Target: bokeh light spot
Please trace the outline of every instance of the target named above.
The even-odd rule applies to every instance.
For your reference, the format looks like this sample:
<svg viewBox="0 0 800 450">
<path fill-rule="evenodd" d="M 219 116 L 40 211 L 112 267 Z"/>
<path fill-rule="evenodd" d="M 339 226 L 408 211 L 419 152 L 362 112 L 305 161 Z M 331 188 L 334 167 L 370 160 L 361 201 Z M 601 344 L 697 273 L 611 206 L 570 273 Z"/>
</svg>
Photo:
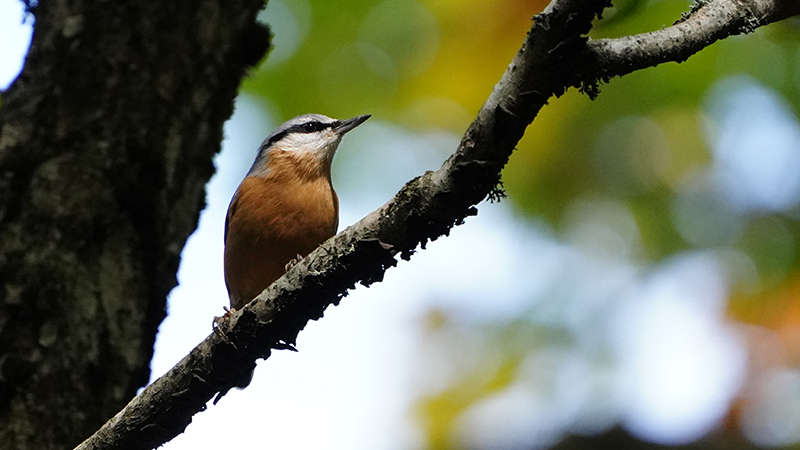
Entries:
<svg viewBox="0 0 800 450">
<path fill-rule="evenodd" d="M 258 16 L 258 20 L 269 25 L 272 36 L 272 47 L 269 55 L 265 60 L 260 68 L 267 69 L 277 66 L 290 58 L 302 44 L 311 26 L 312 20 L 312 10 L 308 2 L 304 0 L 295 0 L 289 4 L 280 0 L 270 0 L 265 9 Z"/>
<path fill-rule="evenodd" d="M 351 105 L 355 111 L 371 110 L 375 114 L 374 104 L 368 99 L 377 97 L 383 98 L 388 105 L 396 94 L 397 86 L 395 82 L 382 77 L 374 73 L 364 59 L 361 45 L 355 42 L 340 47 L 329 54 L 321 64 L 318 74 L 320 98 L 328 110 L 335 111 L 341 110 L 341 105 Z M 355 104 L 359 99 L 363 99 L 363 104 Z"/>
<path fill-rule="evenodd" d="M 374 6 L 364 21 L 360 33 L 360 40 L 381 50 L 383 56 L 367 65 L 379 75 L 396 74 L 402 77 L 412 77 L 424 72 L 432 65 L 439 47 L 439 29 L 437 20 L 425 6 L 412 0 L 387 0 Z M 388 71 L 380 68 L 387 63 L 382 60 L 386 57 L 391 60 L 395 69 Z"/>
<path fill-rule="evenodd" d="M 747 77 L 736 77 L 721 81 L 710 91 L 706 109 L 717 126 L 709 130 L 708 137 L 714 156 L 712 175 L 722 197 L 732 205 L 744 211 L 751 210 L 782 211 L 796 206 L 800 200 L 800 127 L 790 108 L 780 97 Z"/>
<path fill-rule="evenodd" d="M 742 218 L 725 202 L 720 201 L 713 191 L 712 183 L 707 173 L 699 173 L 686 179 L 679 188 L 680 192 L 673 200 L 672 209 L 673 224 L 681 236 L 691 244 L 701 247 L 709 247 L 722 245 L 733 244 L 741 235 L 743 228 Z"/>
<path fill-rule="evenodd" d="M 625 205 L 610 199 L 599 199 L 581 198 L 571 204 L 566 213 L 566 240 L 592 255 L 619 260 L 634 257 L 640 253 L 641 245 L 638 227 L 631 213 Z"/>
<path fill-rule="evenodd" d="M 743 431 L 748 438 L 758 445 L 768 447 L 776 447 L 788 445 L 800 441 L 800 370 L 779 369 L 762 375 L 756 391 L 758 395 L 752 397 L 744 413 L 743 420 Z"/>
<path fill-rule="evenodd" d="M 556 443 L 560 433 L 545 399 L 529 385 L 519 384 L 479 402 L 464 414 L 459 420 L 459 445 L 469 449 L 484 449 L 489 448 L 506 450 L 521 449 L 537 449 L 546 448 Z"/>
<path fill-rule="evenodd" d="M 635 194 L 648 189 L 664 178 L 670 166 L 669 147 L 663 131 L 659 125 L 651 119 L 643 117 L 624 117 L 607 125 L 600 133 L 594 150 L 594 167 L 597 174 L 614 193 L 625 195 Z"/>
<path fill-rule="evenodd" d="M 679 257 L 653 274 L 631 298 L 631 305 L 620 317 L 620 333 L 619 338 L 623 371 L 621 392 L 626 392 L 629 400 L 623 423 L 633 434 L 650 441 L 671 445 L 693 441 L 706 433 L 723 418 L 733 397 L 743 383 L 746 365 L 742 339 L 722 318 L 727 282 L 725 272 L 716 262 L 716 258 L 708 254 L 696 253 Z"/>
</svg>

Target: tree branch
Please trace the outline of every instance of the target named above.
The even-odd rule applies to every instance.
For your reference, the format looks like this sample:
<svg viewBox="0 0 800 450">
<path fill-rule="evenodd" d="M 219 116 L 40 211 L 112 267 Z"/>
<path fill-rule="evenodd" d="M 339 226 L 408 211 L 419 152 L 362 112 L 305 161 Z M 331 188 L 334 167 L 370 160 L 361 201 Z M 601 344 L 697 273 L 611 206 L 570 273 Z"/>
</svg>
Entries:
<svg viewBox="0 0 800 450">
<path fill-rule="evenodd" d="M 575 60 L 600 48 L 616 48 L 616 44 L 591 42 L 587 48 L 585 35 L 590 29 L 592 19 L 606 7 L 607 0 L 556 0 L 541 14 L 537 15 L 521 49 L 466 132 L 456 152 L 435 172 L 429 172 L 412 180 L 388 203 L 333 238 L 303 260 L 246 307 L 233 315 L 225 327 L 225 336 L 210 335 L 170 371 L 147 388 L 77 449 L 148 449 L 162 444 L 183 431 L 195 413 L 201 411 L 212 397 L 223 395 L 252 372 L 257 358 L 267 358 L 273 348 L 285 348 L 294 343 L 298 333 L 308 321 L 320 318 L 328 304 L 337 304 L 357 282 L 366 285 L 381 280 L 385 270 L 396 264 L 395 255 L 408 259 L 417 247 L 448 233 L 451 228 L 477 212 L 475 205 L 487 196 L 491 199 L 501 196 L 500 172 L 526 128 L 551 95 L 560 96 L 568 87 L 592 83 L 625 65 L 621 57 L 607 56 L 601 73 L 591 73 L 580 79 L 572 72 Z M 701 7 L 681 30 L 689 34 L 701 34 L 707 27 L 705 20 L 718 20 L 719 14 L 700 13 Z M 670 34 L 660 33 L 657 38 L 661 42 L 654 48 L 666 48 Z M 653 54 L 648 61 L 668 61 L 673 55 L 667 52 L 659 59 Z M 713 40 L 685 37 L 692 42 L 711 44 Z M 732 30 L 739 24 L 737 17 L 730 17 Z M 738 4 L 738 0 L 730 0 L 719 4 Z M 757 17 L 781 17 L 764 13 Z M 767 20 L 759 20 L 754 26 L 763 25 Z"/>
<path fill-rule="evenodd" d="M 645 68 L 652 67 L 667 62 L 683 62 L 696 53 L 717 41 L 735 35 L 752 32 L 759 27 L 781 20 L 800 13 L 800 1 L 792 0 L 715 0 L 711 1 L 697 1 L 690 12 L 686 13 L 673 26 L 656 31 L 612 39 L 601 39 L 588 42 L 587 60 L 577 64 L 587 64 L 580 72 L 587 74 L 592 74 L 596 80 L 607 80 L 614 76 L 621 76 Z"/>
</svg>

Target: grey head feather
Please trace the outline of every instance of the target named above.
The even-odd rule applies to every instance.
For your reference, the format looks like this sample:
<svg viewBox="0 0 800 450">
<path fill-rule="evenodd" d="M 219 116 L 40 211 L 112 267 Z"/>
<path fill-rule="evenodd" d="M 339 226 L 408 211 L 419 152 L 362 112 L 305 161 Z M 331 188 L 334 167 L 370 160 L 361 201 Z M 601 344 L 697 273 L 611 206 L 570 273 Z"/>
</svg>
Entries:
<svg viewBox="0 0 800 450">
<path fill-rule="evenodd" d="M 265 139 L 260 146 L 255 161 L 248 172 L 247 176 L 256 175 L 264 175 L 266 172 L 268 158 L 266 150 L 282 139 L 288 134 L 292 132 L 302 132 L 302 125 L 311 122 L 316 122 L 325 127 L 329 127 L 339 121 L 320 114 L 309 113 L 297 116 L 281 124 L 269 135 Z"/>
</svg>

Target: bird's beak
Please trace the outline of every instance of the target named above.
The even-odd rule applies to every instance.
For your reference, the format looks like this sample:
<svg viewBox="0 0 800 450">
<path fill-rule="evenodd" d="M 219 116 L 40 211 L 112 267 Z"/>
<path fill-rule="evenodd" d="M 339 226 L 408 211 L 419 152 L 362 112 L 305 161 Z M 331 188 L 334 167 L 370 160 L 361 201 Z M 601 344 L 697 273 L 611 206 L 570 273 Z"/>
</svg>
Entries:
<svg viewBox="0 0 800 450">
<path fill-rule="evenodd" d="M 371 115 L 363 115 L 348 119 L 339 121 L 334 127 L 334 129 L 338 134 L 342 135 L 346 133 L 359 125 L 371 117 Z"/>
</svg>

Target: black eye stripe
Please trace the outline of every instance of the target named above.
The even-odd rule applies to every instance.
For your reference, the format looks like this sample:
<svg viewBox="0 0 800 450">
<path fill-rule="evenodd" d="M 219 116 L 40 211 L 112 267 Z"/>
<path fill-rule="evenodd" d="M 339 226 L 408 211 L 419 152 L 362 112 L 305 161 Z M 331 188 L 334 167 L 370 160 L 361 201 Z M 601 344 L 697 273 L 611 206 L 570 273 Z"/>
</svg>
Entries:
<svg viewBox="0 0 800 450">
<path fill-rule="evenodd" d="M 290 129 L 291 132 L 310 133 L 321 131 L 334 125 L 334 123 L 322 123 L 318 121 L 311 121 L 293 126 Z"/>
<path fill-rule="evenodd" d="M 300 133 L 307 134 L 333 127 L 340 123 L 338 120 L 331 123 L 324 123 L 317 121 L 310 121 L 294 125 L 272 136 L 262 144 L 262 148 L 267 147 L 281 140 L 291 133 Z M 307 130 L 306 125 L 310 125 L 314 128 L 309 127 Z"/>
</svg>

